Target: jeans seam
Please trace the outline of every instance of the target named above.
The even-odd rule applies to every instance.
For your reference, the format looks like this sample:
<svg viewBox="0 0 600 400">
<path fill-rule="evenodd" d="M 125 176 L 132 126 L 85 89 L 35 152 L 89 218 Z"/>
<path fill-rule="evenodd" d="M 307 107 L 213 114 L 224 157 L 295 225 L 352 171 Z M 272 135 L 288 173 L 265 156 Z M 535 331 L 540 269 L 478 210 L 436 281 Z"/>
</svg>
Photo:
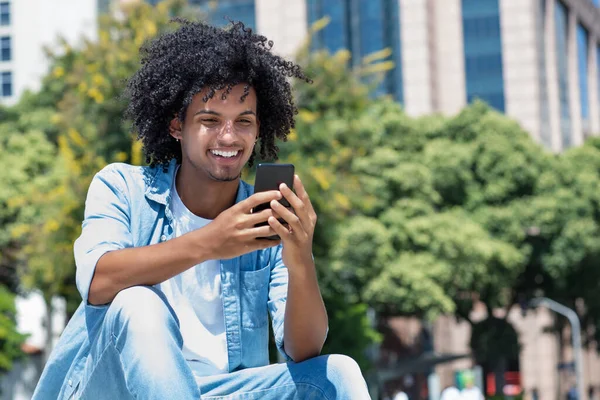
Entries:
<svg viewBox="0 0 600 400">
<path fill-rule="evenodd" d="M 122 359 L 122 355 L 121 353 L 122 349 L 120 350 L 117 345 L 117 338 L 113 331 L 110 333 L 111 339 L 109 345 L 112 344 L 119 355 L 119 362 L 124 376 L 123 376 L 126 388 L 129 393 L 134 399 L 135 399 L 139 398 L 132 392 L 133 391 L 129 388 L 128 381 L 125 376 L 124 371 Z"/>
<path fill-rule="evenodd" d="M 202 400 L 208 400 L 210 399 L 215 400 L 231 398 L 233 396 L 239 395 L 254 394 L 260 394 L 258 393 L 269 391 L 273 389 L 278 389 L 283 388 L 289 386 L 299 386 L 303 385 L 305 386 L 309 386 L 316 390 L 320 392 L 324 399 L 329 400 L 329 397 L 326 396 L 322 389 L 318 386 L 311 383 L 303 382 L 298 383 L 293 383 L 285 384 L 277 386 L 272 386 L 266 389 L 258 389 L 249 391 L 239 392 L 231 394 L 220 396 L 202 396 Z"/>
</svg>

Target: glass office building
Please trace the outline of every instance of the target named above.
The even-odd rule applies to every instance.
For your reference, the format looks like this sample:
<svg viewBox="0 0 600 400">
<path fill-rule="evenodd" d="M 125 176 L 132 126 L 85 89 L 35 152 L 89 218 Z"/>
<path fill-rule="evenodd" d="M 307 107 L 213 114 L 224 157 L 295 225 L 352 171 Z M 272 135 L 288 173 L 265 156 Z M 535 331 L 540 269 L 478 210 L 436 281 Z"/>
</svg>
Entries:
<svg viewBox="0 0 600 400">
<path fill-rule="evenodd" d="M 478 98 L 500 111 L 504 112 L 505 106 L 502 51 L 500 23 L 500 14 L 498 0 L 462 0 L 462 8 L 464 48 L 465 73 L 467 102 L 469 103 Z"/>
<path fill-rule="evenodd" d="M 387 73 L 385 79 L 376 92 L 380 94 L 387 93 L 392 94 L 397 101 L 403 102 L 401 54 L 400 19 L 398 0 L 372 0 L 368 1 L 354 0 L 306 0 L 308 25 L 326 16 L 330 17 L 330 23 L 315 35 L 313 42 L 313 49 L 324 48 L 333 53 L 342 49 L 347 49 L 352 53 L 352 64 L 359 64 L 364 57 L 375 52 L 388 48 L 392 51 L 391 59 L 394 63 L 395 68 Z"/>
</svg>

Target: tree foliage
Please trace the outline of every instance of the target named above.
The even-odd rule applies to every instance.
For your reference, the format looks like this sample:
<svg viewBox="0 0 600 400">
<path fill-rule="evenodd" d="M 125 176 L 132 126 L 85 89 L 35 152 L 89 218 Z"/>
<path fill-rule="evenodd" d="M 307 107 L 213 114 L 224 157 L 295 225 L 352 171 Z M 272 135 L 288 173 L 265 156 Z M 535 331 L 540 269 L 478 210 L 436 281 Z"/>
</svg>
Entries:
<svg viewBox="0 0 600 400">
<path fill-rule="evenodd" d="M 16 332 L 16 314 L 14 302 L 14 295 L 5 287 L 0 284 L 0 374 L 11 369 L 13 361 L 23 356 L 20 347 L 24 340 L 25 336 Z"/>
<path fill-rule="evenodd" d="M 453 117 L 429 116 L 411 119 L 391 99 L 370 97 L 368 87 L 361 82 L 361 72 L 347 69 L 348 54 L 342 51 L 332 55 L 319 53 L 306 56 L 309 74 L 315 77 L 315 86 L 300 84 L 297 88 L 300 109 L 296 134 L 283 147 L 285 160 L 294 163 L 304 178 L 318 210 L 319 220 L 315 242 L 315 253 L 319 260 L 321 280 L 328 295 L 344 298 L 347 304 L 364 304 L 377 310 L 380 316 L 411 315 L 432 318 L 441 313 L 452 313 L 474 324 L 472 344 L 478 359 L 485 359 L 490 366 L 518 350 L 514 330 L 506 320 L 493 318 L 492 309 L 502 307 L 507 311 L 520 300 L 543 294 L 572 305 L 580 298 L 587 304 L 581 318 L 595 326 L 600 320 L 600 304 L 594 294 L 600 281 L 595 263 L 598 258 L 598 199 L 600 140 L 591 140 L 586 145 L 557 156 L 543 149 L 515 122 L 480 103 L 475 103 Z M 482 352 L 485 347 L 493 347 L 498 337 L 490 336 L 487 327 L 503 326 L 505 352 Z M 469 318 L 475 301 L 484 302 L 490 319 L 476 323 Z"/>
</svg>

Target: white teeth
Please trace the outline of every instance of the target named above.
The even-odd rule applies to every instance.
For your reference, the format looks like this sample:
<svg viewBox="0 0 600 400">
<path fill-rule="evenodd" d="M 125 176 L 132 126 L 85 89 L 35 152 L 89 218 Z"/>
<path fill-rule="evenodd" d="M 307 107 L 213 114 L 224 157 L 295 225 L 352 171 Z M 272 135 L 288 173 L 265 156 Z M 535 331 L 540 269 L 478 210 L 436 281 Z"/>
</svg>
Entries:
<svg viewBox="0 0 600 400">
<path fill-rule="evenodd" d="M 226 157 L 228 158 L 236 156 L 238 153 L 238 151 L 227 151 L 215 150 L 211 150 L 212 154 L 219 156 Z"/>
</svg>

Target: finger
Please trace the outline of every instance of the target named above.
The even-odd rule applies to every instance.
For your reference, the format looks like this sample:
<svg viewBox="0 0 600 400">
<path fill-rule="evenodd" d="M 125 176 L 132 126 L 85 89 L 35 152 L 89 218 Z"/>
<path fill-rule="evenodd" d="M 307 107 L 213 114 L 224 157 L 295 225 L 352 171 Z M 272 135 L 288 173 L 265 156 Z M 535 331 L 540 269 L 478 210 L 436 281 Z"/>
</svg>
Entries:
<svg viewBox="0 0 600 400">
<path fill-rule="evenodd" d="M 275 200 L 273 200 L 270 205 L 274 212 L 278 214 L 284 221 L 296 231 L 300 231 L 303 229 L 302 222 L 298 216 L 292 211 Z"/>
<path fill-rule="evenodd" d="M 303 202 L 307 208 L 309 212 L 314 212 L 314 208 L 307 192 L 300 179 L 298 175 L 295 175 L 293 185 L 294 185 L 294 189 L 297 195 Z"/>
<path fill-rule="evenodd" d="M 262 226 L 248 229 L 246 232 L 247 238 L 251 240 L 270 237 L 271 236 L 277 235 L 277 232 L 269 225 L 264 225 L 266 226 Z"/>
<path fill-rule="evenodd" d="M 290 205 L 294 210 L 296 214 L 300 219 L 300 220 L 304 221 L 308 219 L 307 209 L 305 205 L 301 199 L 286 185 L 282 183 L 280 186 L 280 191 L 285 199 L 290 203 Z"/>
<path fill-rule="evenodd" d="M 277 219 L 280 220 L 283 218 L 274 210 L 272 209 L 271 208 L 272 212 L 272 216 Z"/>
<path fill-rule="evenodd" d="M 270 226 L 280 238 L 284 241 L 290 238 L 291 236 L 290 230 L 282 224 L 275 218 L 271 216 L 268 220 L 268 222 Z"/>
<path fill-rule="evenodd" d="M 279 245 L 282 242 L 281 239 L 258 239 L 260 240 L 255 240 L 256 244 L 255 250 L 260 250 L 265 249 Z"/>
<path fill-rule="evenodd" d="M 281 239 L 267 239 L 267 237 L 257 237 L 249 244 L 246 246 L 248 252 L 265 249 L 279 245 L 281 243 Z"/>
<path fill-rule="evenodd" d="M 272 190 L 270 191 L 259 192 L 252 195 L 246 199 L 237 204 L 237 205 L 245 211 L 243 212 L 250 212 L 250 210 L 264 203 L 268 203 L 273 200 L 278 200 L 282 198 L 282 194 L 277 190 Z"/>
<path fill-rule="evenodd" d="M 270 216 L 272 216 L 275 214 L 271 208 L 267 208 L 267 209 L 254 213 L 244 216 L 242 227 L 247 228 L 252 227 L 259 223 L 266 222 Z"/>
</svg>

